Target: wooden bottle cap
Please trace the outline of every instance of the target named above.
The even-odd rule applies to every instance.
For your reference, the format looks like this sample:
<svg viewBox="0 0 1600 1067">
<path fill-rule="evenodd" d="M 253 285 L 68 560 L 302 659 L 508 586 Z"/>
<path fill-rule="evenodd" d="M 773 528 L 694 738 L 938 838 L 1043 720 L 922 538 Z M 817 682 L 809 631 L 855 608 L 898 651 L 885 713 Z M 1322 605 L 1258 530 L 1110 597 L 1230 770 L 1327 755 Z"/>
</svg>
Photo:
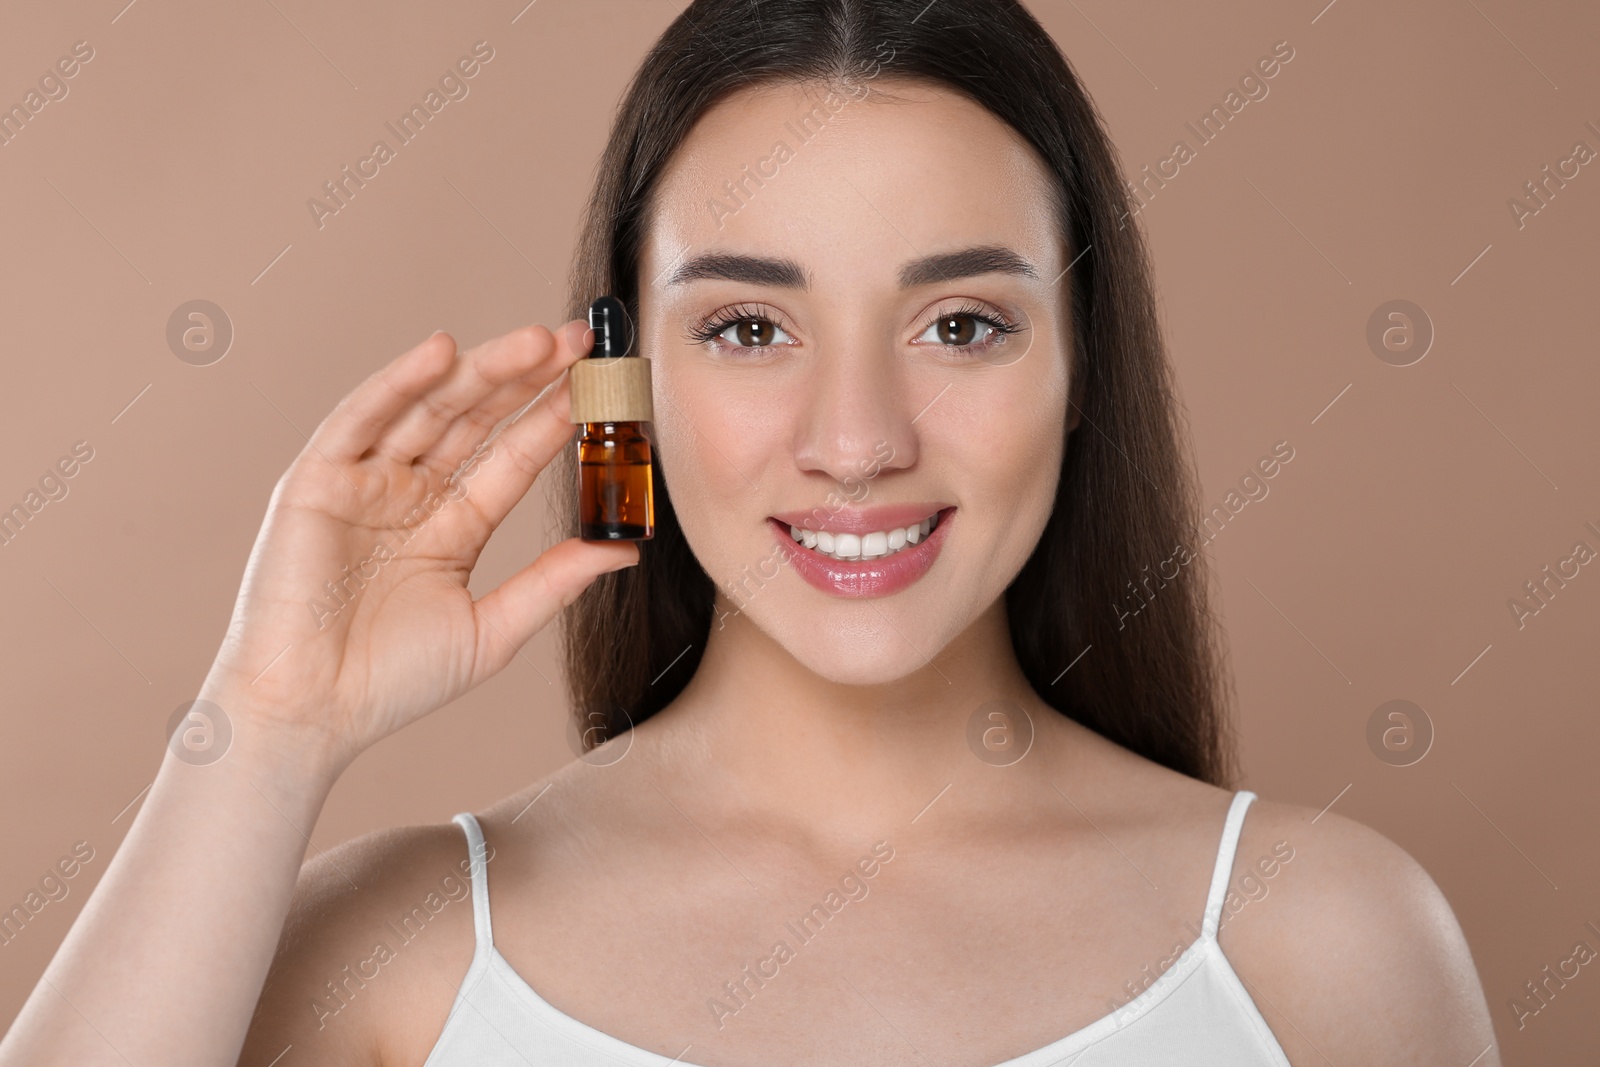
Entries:
<svg viewBox="0 0 1600 1067">
<path fill-rule="evenodd" d="M 642 356 L 628 356 L 615 358 L 587 357 L 574 363 L 570 369 L 570 420 L 576 424 L 596 422 L 652 422 L 653 418 L 650 362 Z"/>
</svg>

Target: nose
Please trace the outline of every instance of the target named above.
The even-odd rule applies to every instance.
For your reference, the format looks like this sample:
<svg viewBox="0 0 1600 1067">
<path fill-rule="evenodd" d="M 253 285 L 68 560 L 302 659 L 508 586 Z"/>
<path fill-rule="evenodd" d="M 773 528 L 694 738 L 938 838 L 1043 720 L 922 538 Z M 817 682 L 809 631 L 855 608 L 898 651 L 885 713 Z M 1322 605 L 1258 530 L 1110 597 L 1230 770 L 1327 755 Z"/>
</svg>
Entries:
<svg viewBox="0 0 1600 1067">
<path fill-rule="evenodd" d="M 909 388 L 891 352 L 855 346 L 818 357 L 799 403 L 794 445 L 795 461 L 800 471 L 819 473 L 849 486 L 884 469 L 907 468 L 917 462 L 918 436 L 915 419 L 925 400 L 909 395 Z"/>
</svg>

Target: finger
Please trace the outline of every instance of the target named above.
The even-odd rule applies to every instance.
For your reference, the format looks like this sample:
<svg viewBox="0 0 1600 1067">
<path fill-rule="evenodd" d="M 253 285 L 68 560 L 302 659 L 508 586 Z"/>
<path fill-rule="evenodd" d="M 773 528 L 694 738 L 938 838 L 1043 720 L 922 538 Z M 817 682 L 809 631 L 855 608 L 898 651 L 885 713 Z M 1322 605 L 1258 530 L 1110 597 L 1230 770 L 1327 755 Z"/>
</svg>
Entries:
<svg viewBox="0 0 1600 1067">
<path fill-rule="evenodd" d="M 561 341 L 546 327 L 535 324 L 492 339 L 462 355 L 447 377 L 421 396 L 380 436 L 373 448 L 396 461 L 410 463 L 437 443 L 456 420 L 471 411 L 503 384 L 526 375 L 541 385 L 553 379 L 578 356 L 566 327 Z M 483 428 L 479 415 L 478 440 L 493 426 L 493 421 Z"/>
<path fill-rule="evenodd" d="M 573 602 L 600 574 L 637 564 L 640 549 L 631 542 L 596 543 L 570 538 L 541 553 L 533 562 L 476 602 L 476 610 L 486 625 L 479 630 L 477 663 L 483 665 L 483 673 L 472 680 L 474 685 L 502 669 L 533 635 L 546 626 L 558 613 Z"/>
<path fill-rule="evenodd" d="M 449 334 L 437 330 L 433 335 L 371 375 L 341 400 L 313 433 L 311 443 L 332 462 L 348 462 L 359 458 L 373 443 L 390 423 L 443 378 L 451 369 L 455 356 L 455 343 Z"/>
<path fill-rule="evenodd" d="M 541 366 L 498 387 L 472 409 L 462 414 L 427 451 L 417 457 L 416 462 L 442 474 L 453 470 L 486 439 L 499 422 L 525 405 L 550 383 L 546 367 Z M 566 350 L 558 352 L 549 367 L 564 367 L 592 346 L 592 340 L 584 340 L 589 327 L 574 321 L 555 333 L 556 342 Z"/>
<path fill-rule="evenodd" d="M 543 469 L 571 440 L 577 428 L 570 422 L 570 386 L 568 378 L 562 378 L 532 406 L 503 428 L 483 457 L 481 465 L 467 484 L 467 497 L 491 529 L 496 527 L 527 492 Z"/>
</svg>

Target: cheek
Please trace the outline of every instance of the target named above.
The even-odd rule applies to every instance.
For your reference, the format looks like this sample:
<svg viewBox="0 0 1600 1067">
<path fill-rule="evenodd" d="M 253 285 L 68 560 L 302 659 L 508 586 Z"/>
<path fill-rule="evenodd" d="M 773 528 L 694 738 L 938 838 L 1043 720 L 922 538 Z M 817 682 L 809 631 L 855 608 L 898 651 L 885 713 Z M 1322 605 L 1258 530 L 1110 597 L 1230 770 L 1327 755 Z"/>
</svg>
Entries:
<svg viewBox="0 0 1600 1067">
<path fill-rule="evenodd" d="M 949 470 L 967 472 L 960 490 L 969 506 L 964 521 L 981 530 L 994 567 L 1007 572 L 1017 570 L 1031 553 L 1051 513 L 1064 447 L 1064 427 L 1068 410 L 1065 374 L 1015 373 L 974 394 L 971 402 L 952 407 L 947 423 L 941 426 L 939 453 Z M 1005 371 L 1020 372 L 1027 361 Z M 1009 582 L 1011 573 L 1000 575 Z"/>
<path fill-rule="evenodd" d="M 770 389 L 751 396 L 742 383 L 699 366 L 656 371 L 652 384 L 655 397 L 655 427 L 664 468 L 679 470 L 679 479 L 692 478 L 709 495 L 731 496 L 741 489 L 748 493 L 775 452 L 785 417 Z"/>
<path fill-rule="evenodd" d="M 1025 509 L 1037 530 L 1042 530 L 1052 511 L 1067 440 L 1066 426 L 1070 412 L 1067 397 L 1067 385 L 1064 376 L 1057 386 L 1038 393 L 1032 419 L 1025 428 L 1019 447 L 1025 457 L 1017 476 L 1024 483 L 1021 489 L 1030 505 Z"/>
<path fill-rule="evenodd" d="M 766 391 L 760 396 L 749 396 L 745 383 L 712 369 L 693 365 L 657 370 L 653 381 L 657 451 L 678 520 L 705 568 L 717 578 L 717 559 L 741 558 L 770 539 L 762 523 L 765 499 L 754 487 L 765 484 L 764 475 L 783 452 L 787 421 L 779 400 Z"/>
<path fill-rule="evenodd" d="M 1025 422 L 1021 417 L 1007 420 L 1003 431 L 996 431 L 991 439 L 981 496 L 997 505 L 989 520 L 1027 543 L 1021 546 L 1024 557 L 1030 552 L 1051 512 L 1062 455 L 1064 410 L 1042 405 Z"/>
</svg>

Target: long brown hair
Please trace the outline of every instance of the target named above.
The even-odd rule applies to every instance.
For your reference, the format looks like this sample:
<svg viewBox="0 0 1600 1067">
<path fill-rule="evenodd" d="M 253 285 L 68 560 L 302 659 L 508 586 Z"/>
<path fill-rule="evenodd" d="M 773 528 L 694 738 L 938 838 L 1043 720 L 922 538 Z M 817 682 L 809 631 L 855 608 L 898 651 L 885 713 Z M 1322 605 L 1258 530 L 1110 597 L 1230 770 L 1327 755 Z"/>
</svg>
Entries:
<svg viewBox="0 0 1600 1067">
<path fill-rule="evenodd" d="M 1220 639 L 1208 610 L 1205 559 L 1191 537 L 1199 511 L 1196 481 L 1184 449 L 1171 374 L 1157 324 L 1146 250 L 1129 216 L 1131 202 L 1094 106 L 1051 37 L 1016 0 L 695 0 L 667 29 L 640 66 L 619 107 L 587 209 L 570 281 L 568 318 L 582 318 L 591 299 L 608 292 L 637 307 L 638 261 L 656 183 L 669 156 L 711 105 L 742 89 L 786 81 L 853 85 L 870 78 L 913 78 L 940 84 L 986 108 L 1031 143 L 1057 181 L 1056 220 L 1076 261 L 1068 273 L 1074 334 L 1072 378 L 1081 380 L 1080 427 L 1068 436 L 1051 521 L 1005 597 L 1015 654 L 1036 693 L 1057 710 L 1135 753 L 1200 780 L 1227 786 L 1233 774 Z M 666 479 L 657 463 L 657 529 L 636 567 L 602 575 L 563 616 L 563 644 L 571 705 L 587 749 L 667 706 L 698 667 L 713 618 L 714 584 L 692 554 L 674 513 Z M 578 534 L 573 449 L 557 463 L 556 515 L 566 537 Z"/>
</svg>

